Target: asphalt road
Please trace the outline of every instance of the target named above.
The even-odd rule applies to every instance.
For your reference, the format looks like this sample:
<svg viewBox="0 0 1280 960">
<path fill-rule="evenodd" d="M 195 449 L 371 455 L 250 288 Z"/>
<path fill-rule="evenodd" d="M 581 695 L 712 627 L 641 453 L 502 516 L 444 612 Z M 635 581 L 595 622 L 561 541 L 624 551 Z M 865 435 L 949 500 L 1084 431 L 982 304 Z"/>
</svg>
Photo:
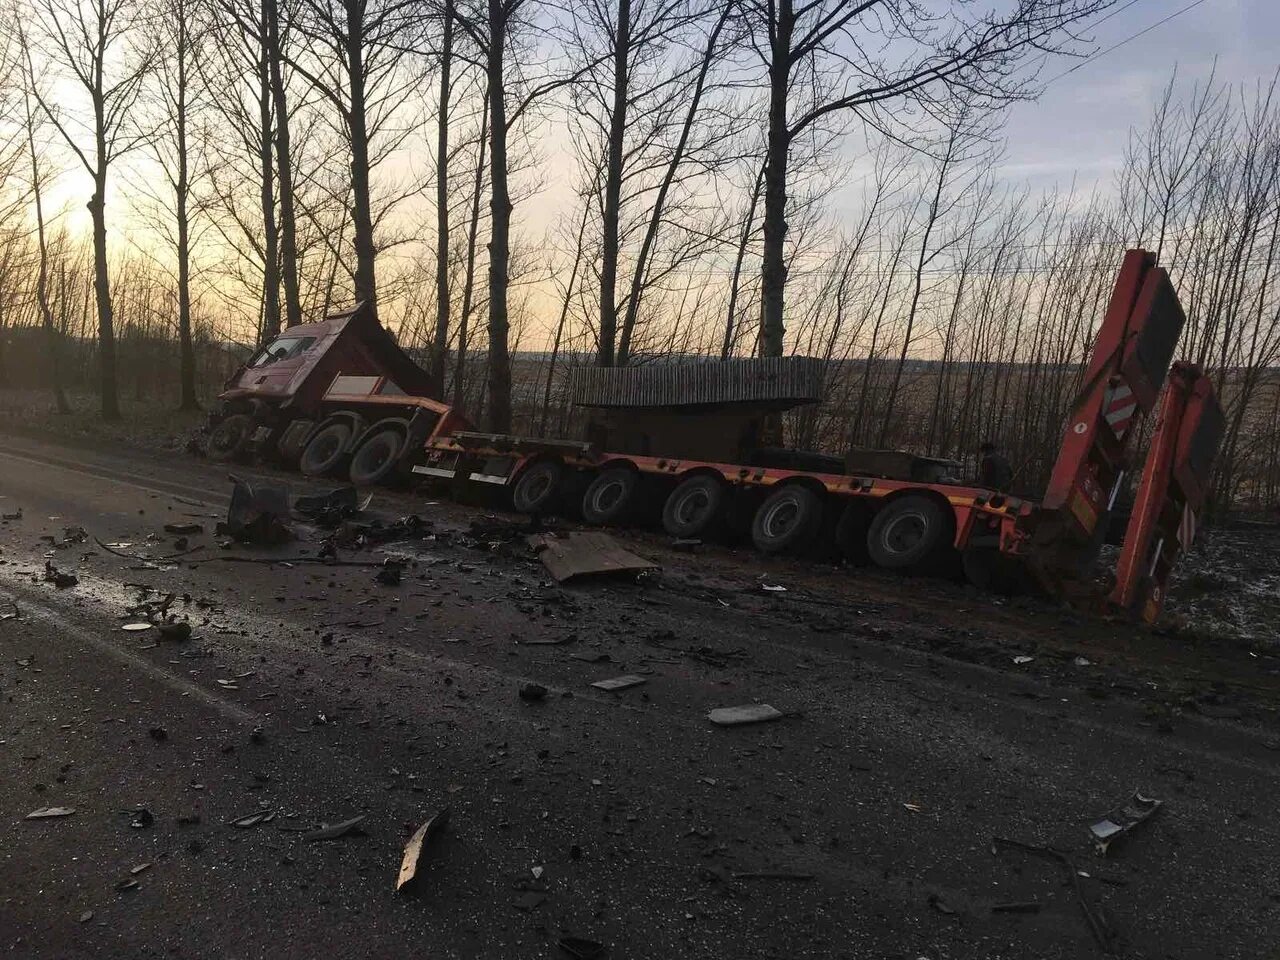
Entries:
<svg viewBox="0 0 1280 960">
<path fill-rule="evenodd" d="M 323 532 L 300 525 L 298 541 L 275 549 L 221 549 L 211 531 L 230 493 L 224 469 L 181 457 L 87 450 L 0 436 L 0 514 L 0 563 L 0 947 L 17 957 L 566 958 L 557 941 L 571 935 L 604 944 L 609 958 L 839 958 L 1276 957 L 1280 916 L 1276 663 L 1251 651 L 1196 646 L 1033 605 L 1003 604 L 956 587 L 757 558 L 720 548 L 678 555 L 652 534 L 619 537 L 664 566 L 659 576 L 557 587 L 518 537 L 467 534 L 479 511 L 405 494 L 377 494 L 373 508 L 389 519 L 413 510 L 434 524 L 432 538 L 340 555 L 376 563 L 389 551 L 415 557 L 400 586 L 378 585 L 371 567 L 227 562 L 216 557 L 315 557 Z M 1086 826 L 1138 787 L 1166 805 L 1103 858 L 1092 852 Z M 131 605 L 173 593 L 171 612 L 195 628 L 186 643 L 123 630 Z M 393 891 L 405 840 L 418 825 L 448 805 L 451 821 L 427 851 L 413 892 Z M 206 528 L 177 563 L 143 563 L 64 536 L 77 526 L 122 552 L 154 558 L 175 551 L 164 522 L 199 522 Z M 710 708 L 768 702 L 786 717 L 752 727 L 716 728 L 705 717 Z M 356 834 L 309 840 L 305 831 L 364 815 Z M 626 673 L 647 683 L 612 695 L 589 684 Z M 45 581 L 46 560 L 79 577 L 71 588 Z M 1065 860 L 993 841 L 996 836 L 1063 851 Z M 26 821 L 31 810 L 72 806 L 69 817 Z M 549 688 L 541 703 L 517 696 L 527 681 Z M 250 827 L 230 823 L 260 810 L 271 815 Z M 1034 913 L 992 910 L 1008 903 L 1034 904 Z"/>
</svg>

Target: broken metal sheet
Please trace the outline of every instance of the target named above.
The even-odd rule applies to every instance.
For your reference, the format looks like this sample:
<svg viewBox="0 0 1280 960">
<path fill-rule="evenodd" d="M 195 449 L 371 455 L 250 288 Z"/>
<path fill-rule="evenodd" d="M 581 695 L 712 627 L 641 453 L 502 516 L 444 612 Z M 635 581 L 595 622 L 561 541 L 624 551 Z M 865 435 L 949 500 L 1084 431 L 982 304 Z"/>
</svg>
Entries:
<svg viewBox="0 0 1280 960">
<path fill-rule="evenodd" d="M 623 690 L 646 683 L 647 678 L 634 675 L 626 675 L 593 682 L 591 686 L 598 689 L 609 691 L 618 691 Z"/>
<path fill-rule="evenodd" d="M 1129 833 L 1147 820 L 1163 805 L 1164 801 L 1144 796 L 1136 790 L 1129 800 L 1109 812 L 1102 818 L 1088 827 L 1090 833 L 1094 840 L 1096 852 L 1101 856 L 1105 856 L 1111 844 Z"/>
<path fill-rule="evenodd" d="M 784 716 L 782 712 L 767 704 L 751 704 L 741 706 L 713 709 L 708 715 L 708 719 L 713 723 L 720 726 L 730 726 L 750 724 L 777 720 Z"/>
<path fill-rule="evenodd" d="M 433 836 L 437 835 L 449 820 L 450 807 L 446 806 L 420 826 L 411 837 L 405 847 L 402 861 L 396 883 L 396 892 L 400 892 L 415 881 L 420 863 L 422 852 Z"/>
<path fill-rule="evenodd" d="M 31 820 L 63 818 L 71 815 L 76 812 L 75 808 L 54 806 L 54 807 L 39 808 L 27 814 L 24 819 Z"/>
<path fill-rule="evenodd" d="M 603 532 L 588 531 L 571 533 L 562 538 L 545 535 L 530 536 L 526 541 L 538 554 L 545 567 L 559 583 L 580 576 L 588 576 L 643 572 L 658 569 L 658 564 L 643 558 L 621 547 L 613 537 Z"/>
</svg>

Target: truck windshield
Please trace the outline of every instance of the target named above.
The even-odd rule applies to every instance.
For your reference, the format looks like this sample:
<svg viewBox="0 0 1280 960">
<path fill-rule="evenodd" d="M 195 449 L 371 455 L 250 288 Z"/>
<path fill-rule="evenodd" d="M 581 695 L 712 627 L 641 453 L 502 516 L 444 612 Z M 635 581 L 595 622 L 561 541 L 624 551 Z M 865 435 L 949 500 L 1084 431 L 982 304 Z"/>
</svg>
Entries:
<svg viewBox="0 0 1280 960">
<path fill-rule="evenodd" d="M 251 367 L 259 367 L 282 360 L 292 359 L 304 353 L 315 341 L 316 337 L 288 337 L 275 340 L 254 357 L 250 364 Z"/>
</svg>

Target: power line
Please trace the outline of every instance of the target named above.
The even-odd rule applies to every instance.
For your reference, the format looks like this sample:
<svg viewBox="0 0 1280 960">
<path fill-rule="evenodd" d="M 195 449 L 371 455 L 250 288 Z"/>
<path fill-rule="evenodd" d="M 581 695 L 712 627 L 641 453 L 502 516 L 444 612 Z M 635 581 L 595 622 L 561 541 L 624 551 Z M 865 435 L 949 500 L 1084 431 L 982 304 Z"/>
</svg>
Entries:
<svg viewBox="0 0 1280 960">
<path fill-rule="evenodd" d="M 1061 73 L 1056 75 L 1046 82 L 1046 86 L 1053 83 L 1093 61 L 1117 49 L 1186 13 L 1205 2 L 1205 0 L 1194 0 L 1173 13 L 1114 44 L 1085 58 Z M 1115 12 L 1119 13 L 1131 6 L 1137 0 L 1130 0 L 1130 2 Z"/>
</svg>

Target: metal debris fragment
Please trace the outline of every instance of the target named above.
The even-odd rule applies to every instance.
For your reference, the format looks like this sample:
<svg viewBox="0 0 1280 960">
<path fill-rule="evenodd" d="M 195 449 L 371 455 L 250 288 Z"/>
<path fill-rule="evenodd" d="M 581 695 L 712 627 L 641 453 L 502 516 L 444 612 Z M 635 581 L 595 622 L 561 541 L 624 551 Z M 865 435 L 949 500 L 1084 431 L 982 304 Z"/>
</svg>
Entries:
<svg viewBox="0 0 1280 960">
<path fill-rule="evenodd" d="M 559 583 L 578 577 L 629 573 L 634 574 L 658 569 L 658 564 L 643 558 L 621 547 L 613 537 L 603 532 L 586 531 L 571 533 L 565 537 L 556 537 L 548 534 L 530 536 L 527 541 L 538 554 L 545 567 Z"/>
<path fill-rule="evenodd" d="M 302 834 L 302 840 L 315 841 L 330 840 L 339 838 L 354 831 L 365 820 L 367 815 L 362 814 L 347 820 L 331 825 L 323 825 L 319 828 Z"/>
<path fill-rule="evenodd" d="M 730 726 L 751 724 L 776 720 L 785 716 L 782 712 L 767 704 L 750 704 L 741 706 L 713 709 L 708 715 L 708 719 L 713 723 L 720 726 Z"/>
<path fill-rule="evenodd" d="M 1102 818 L 1088 827 L 1089 831 L 1094 841 L 1096 852 L 1101 856 L 1105 856 L 1111 844 L 1129 833 L 1147 820 L 1163 805 L 1164 801 L 1144 796 L 1135 790 L 1131 798 L 1109 812 Z"/>
<path fill-rule="evenodd" d="M 31 820 L 62 818 L 72 815 L 76 812 L 76 808 L 56 806 L 39 808 L 27 814 L 24 819 Z"/>
<path fill-rule="evenodd" d="M 626 675 L 593 682 L 591 686 L 598 689 L 609 691 L 620 691 L 646 683 L 647 678 L 635 675 Z"/>
<path fill-rule="evenodd" d="M 420 826 L 414 833 L 406 844 L 395 888 L 398 893 L 415 882 L 419 868 L 422 852 L 434 836 L 438 834 L 448 821 L 451 807 L 446 806 Z"/>
</svg>

